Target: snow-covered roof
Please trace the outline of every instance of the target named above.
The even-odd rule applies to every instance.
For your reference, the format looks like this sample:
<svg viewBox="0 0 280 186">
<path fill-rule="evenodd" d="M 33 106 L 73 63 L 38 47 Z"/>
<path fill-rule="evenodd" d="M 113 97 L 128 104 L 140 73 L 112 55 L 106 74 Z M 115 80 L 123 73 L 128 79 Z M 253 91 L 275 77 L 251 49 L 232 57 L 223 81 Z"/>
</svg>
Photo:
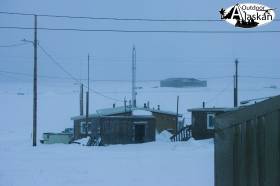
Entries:
<svg viewBox="0 0 280 186">
<path fill-rule="evenodd" d="M 106 116 L 107 115 L 111 115 L 123 113 L 130 113 L 132 111 L 131 107 L 127 107 L 121 106 L 122 107 L 118 107 L 108 108 L 96 110 L 97 114 L 98 115 L 102 115 Z"/>
<path fill-rule="evenodd" d="M 214 107 L 210 108 L 196 108 L 188 109 L 189 112 L 197 111 L 206 112 L 218 112 L 222 111 L 223 112 L 235 110 L 235 108 L 219 108 Z"/>
<path fill-rule="evenodd" d="M 141 115 L 140 116 L 142 115 L 143 116 L 151 116 L 152 114 L 152 112 L 144 110 L 133 110 L 132 113 L 132 115 L 137 116 Z"/>
<path fill-rule="evenodd" d="M 90 114 L 89 116 L 90 118 L 94 117 L 103 116 L 108 116 L 113 115 L 126 113 L 130 113 L 138 111 L 144 111 L 154 113 L 158 113 L 168 115 L 176 116 L 177 114 L 176 112 L 161 110 L 144 107 L 135 107 L 135 108 L 127 106 L 129 107 L 127 107 L 122 106 L 118 107 L 108 108 L 96 110 L 96 114 Z M 76 116 L 71 118 L 71 120 L 75 120 L 84 119 L 85 117 L 85 115 L 81 116 Z M 182 115 L 180 114 L 177 116 L 182 117 Z M 144 114 L 145 115 L 148 113 Z"/>
</svg>

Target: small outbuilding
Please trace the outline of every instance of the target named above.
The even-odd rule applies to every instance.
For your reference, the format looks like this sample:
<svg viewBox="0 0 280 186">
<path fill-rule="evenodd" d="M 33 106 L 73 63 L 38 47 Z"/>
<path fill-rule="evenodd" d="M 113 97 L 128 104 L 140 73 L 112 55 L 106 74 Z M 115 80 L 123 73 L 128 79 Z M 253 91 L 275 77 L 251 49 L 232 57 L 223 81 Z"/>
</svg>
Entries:
<svg viewBox="0 0 280 186">
<path fill-rule="evenodd" d="M 81 118 L 81 120 L 74 123 L 74 138 L 75 140 L 89 136 L 93 139 L 99 140 L 102 144 L 106 145 L 111 144 L 124 144 L 141 143 L 155 141 L 155 118 L 152 116 L 143 116 L 145 115 L 137 116 L 100 116 L 94 115 L 88 118 L 88 126 L 86 125 L 85 118 Z"/>
<path fill-rule="evenodd" d="M 214 118 L 215 116 L 228 111 L 232 110 L 232 108 L 194 108 L 192 109 L 188 109 L 189 112 L 191 112 L 191 118 L 192 122 L 191 127 L 192 133 L 192 137 L 197 140 L 202 139 L 214 138 Z"/>
<path fill-rule="evenodd" d="M 72 142 L 73 138 L 73 134 L 71 133 L 43 133 L 43 140 L 41 140 L 39 141 L 43 144 L 52 144 L 59 143 L 68 144 Z"/>
<path fill-rule="evenodd" d="M 102 144 L 126 144 L 141 143 L 155 141 L 155 118 L 152 116 L 102 116 L 96 118 L 93 125 L 90 125 L 89 130 L 90 136 L 97 139 L 100 138 Z"/>
<path fill-rule="evenodd" d="M 130 136 L 129 139 L 135 132 L 135 131 L 131 129 L 135 124 L 135 122 L 140 122 L 145 123 L 145 135 L 147 135 L 144 140 L 144 142 L 149 141 L 154 138 L 150 133 L 153 129 L 153 134 L 167 130 L 172 133 L 175 134 L 178 129 L 182 128 L 183 124 L 183 121 L 178 119 L 178 127 L 177 124 L 177 118 L 181 118 L 183 115 L 172 112 L 160 110 L 160 108 L 156 109 L 149 108 L 146 106 L 142 107 L 138 107 L 134 108 L 130 107 L 116 107 L 104 109 L 97 110 L 95 114 L 90 114 L 88 117 L 87 122 L 89 126 L 94 126 L 91 131 L 86 129 L 86 116 L 76 116 L 71 118 L 74 122 L 74 138 L 75 140 L 86 137 L 90 134 L 87 132 L 97 133 L 93 130 L 100 130 L 96 126 L 100 125 L 100 127 L 105 126 L 104 122 L 115 123 L 114 125 L 105 125 L 107 126 L 106 130 L 109 129 L 108 126 L 113 127 L 112 130 L 113 134 L 111 135 L 116 137 L 116 141 L 114 142 L 105 140 L 107 144 L 124 143 L 132 143 L 133 141 L 126 140 L 122 141 L 121 137 L 117 137 L 117 135 L 123 135 Z M 138 130 L 141 126 L 136 126 L 136 134 Z M 122 132 L 117 134 L 116 130 L 121 130 Z M 103 135 L 108 132 L 103 131 Z M 122 129 L 115 129 L 119 127 Z M 136 139 L 135 143 L 138 141 Z"/>
<path fill-rule="evenodd" d="M 215 119 L 215 186 L 280 186 L 280 95 L 267 100 L 247 106 L 241 107 L 236 110 L 228 112 L 218 115 Z"/>
</svg>

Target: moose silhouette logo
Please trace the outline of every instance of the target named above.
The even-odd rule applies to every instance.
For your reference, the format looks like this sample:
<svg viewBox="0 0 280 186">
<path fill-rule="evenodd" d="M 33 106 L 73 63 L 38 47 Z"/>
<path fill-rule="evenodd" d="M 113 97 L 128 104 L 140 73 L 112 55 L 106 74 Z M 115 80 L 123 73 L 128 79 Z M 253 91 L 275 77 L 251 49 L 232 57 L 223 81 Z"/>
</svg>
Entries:
<svg viewBox="0 0 280 186">
<path fill-rule="evenodd" d="M 266 24 L 272 21 L 275 17 L 275 9 L 267 7 L 267 6 L 259 4 L 247 3 L 243 3 L 241 4 L 237 4 L 226 9 L 222 8 L 219 12 L 222 20 L 226 20 L 229 23 L 236 26 L 236 27 L 247 28 L 252 28 Z"/>
</svg>

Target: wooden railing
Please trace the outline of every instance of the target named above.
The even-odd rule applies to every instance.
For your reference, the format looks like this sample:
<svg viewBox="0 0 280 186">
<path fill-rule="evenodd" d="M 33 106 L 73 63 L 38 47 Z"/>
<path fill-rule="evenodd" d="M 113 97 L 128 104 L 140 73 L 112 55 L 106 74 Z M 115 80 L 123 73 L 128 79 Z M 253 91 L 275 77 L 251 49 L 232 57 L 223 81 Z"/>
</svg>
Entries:
<svg viewBox="0 0 280 186">
<path fill-rule="evenodd" d="M 170 137 L 170 139 L 172 142 L 179 141 L 186 141 L 190 139 L 191 137 L 191 126 L 189 125 L 186 126 L 180 129 L 177 133 Z"/>
</svg>

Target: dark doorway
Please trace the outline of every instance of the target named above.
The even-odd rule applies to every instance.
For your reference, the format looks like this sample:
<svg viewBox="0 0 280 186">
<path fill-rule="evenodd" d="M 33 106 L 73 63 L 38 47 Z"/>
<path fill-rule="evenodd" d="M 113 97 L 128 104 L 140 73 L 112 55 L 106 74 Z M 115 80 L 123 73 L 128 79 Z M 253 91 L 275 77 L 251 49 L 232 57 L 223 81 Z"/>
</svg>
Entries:
<svg viewBox="0 0 280 186">
<path fill-rule="evenodd" d="M 135 142 L 138 143 L 142 143 L 144 142 L 145 132 L 145 125 L 135 125 Z"/>
</svg>

